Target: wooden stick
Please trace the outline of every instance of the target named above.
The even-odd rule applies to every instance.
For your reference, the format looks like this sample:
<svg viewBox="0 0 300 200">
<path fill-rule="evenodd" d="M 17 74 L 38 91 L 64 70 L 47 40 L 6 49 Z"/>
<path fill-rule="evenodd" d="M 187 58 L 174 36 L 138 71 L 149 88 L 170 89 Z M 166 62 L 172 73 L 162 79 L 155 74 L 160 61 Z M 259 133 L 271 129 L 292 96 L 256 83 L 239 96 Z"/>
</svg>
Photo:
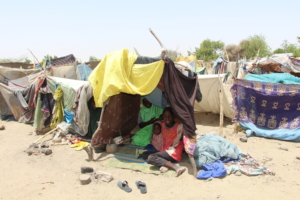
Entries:
<svg viewBox="0 0 300 200">
<path fill-rule="evenodd" d="M 167 49 L 165 47 L 160 40 L 152 30 L 153 29 L 149 28 L 150 33 L 154 36 L 162 48 Z"/>
<path fill-rule="evenodd" d="M 34 57 L 35 57 L 35 58 L 38 62 L 39 63 L 38 59 L 37 59 L 32 52 L 28 49 L 33 56 Z"/>
<path fill-rule="evenodd" d="M 56 127 L 56 128 L 50 131 L 41 137 L 34 141 L 34 143 L 38 143 L 37 142 L 45 137 L 58 129 L 60 127 Z"/>
<path fill-rule="evenodd" d="M 236 122 L 238 121 L 234 122 L 234 132 L 233 133 L 237 134 L 238 132 L 238 122 Z"/>
<path fill-rule="evenodd" d="M 218 77 L 220 85 L 220 94 L 219 92 L 220 100 L 220 120 L 219 135 L 222 136 L 223 136 L 223 117 L 224 119 L 223 112 L 223 95 L 222 86 L 222 82 L 220 77 L 220 73 L 218 73 Z"/>
</svg>

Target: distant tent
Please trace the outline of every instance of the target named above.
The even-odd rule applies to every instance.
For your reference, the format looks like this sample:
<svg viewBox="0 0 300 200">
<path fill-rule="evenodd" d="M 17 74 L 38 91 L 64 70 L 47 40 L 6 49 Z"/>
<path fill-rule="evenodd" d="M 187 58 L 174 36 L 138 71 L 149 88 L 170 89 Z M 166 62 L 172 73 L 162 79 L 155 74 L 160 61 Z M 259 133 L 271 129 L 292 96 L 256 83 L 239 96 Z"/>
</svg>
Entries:
<svg viewBox="0 0 300 200">
<path fill-rule="evenodd" d="M 257 136 L 282 140 L 286 140 L 300 142 L 300 110 L 299 106 L 300 92 L 300 78 L 295 77 L 287 73 L 271 73 L 273 74 L 259 75 L 247 75 L 244 80 L 240 79 L 236 79 L 234 84 L 231 89 L 233 100 L 233 121 L 238 121 L 246 130 L 247 136 Z"/>
<path fill-rule="evenodd" d="M 77 65 L 80 75 L 81 80 L 86 81 L 87 81 L 89 76 L 92 71 L 92 70 L 88 65 L 84 64 L 79 64 L 81 65 Z"/>
</svg>

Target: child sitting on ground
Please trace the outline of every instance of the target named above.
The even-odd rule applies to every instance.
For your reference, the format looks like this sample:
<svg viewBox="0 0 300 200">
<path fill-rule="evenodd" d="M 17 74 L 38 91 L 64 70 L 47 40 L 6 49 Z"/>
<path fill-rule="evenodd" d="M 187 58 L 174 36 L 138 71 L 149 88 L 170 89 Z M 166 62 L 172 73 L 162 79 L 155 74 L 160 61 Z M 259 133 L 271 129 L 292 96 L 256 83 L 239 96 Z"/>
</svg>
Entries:
<svg viewBox="0 0 300 200">
<path fill-rule="evenodd" d="M 154 123 L 153 128 L 153 133 L 151 143 L 155 149 L 157 151 L 158 151 L 163 148 L 163 137 L 161 131 L 161 122 L 158 121 Z M 145 149 L 148 150 L 147 146 Z"/>
<path fill-rule="evenodd" d="M 136 149 L 136 158 L 143 158 L 145 161 L 150 154 L 149 153 L 148 155 L 142 153 L 148 151 L 152 153 L 154 152 L 158 152 L 158 151 L 163 148 L 163 138 L 161 132 L 161 123 L 160 121 L 156 121 L 153 125 L 153 130 L 151 144 L 148 144 L 145 148 L 145 150 L 140 149 Z"/>
</svg>

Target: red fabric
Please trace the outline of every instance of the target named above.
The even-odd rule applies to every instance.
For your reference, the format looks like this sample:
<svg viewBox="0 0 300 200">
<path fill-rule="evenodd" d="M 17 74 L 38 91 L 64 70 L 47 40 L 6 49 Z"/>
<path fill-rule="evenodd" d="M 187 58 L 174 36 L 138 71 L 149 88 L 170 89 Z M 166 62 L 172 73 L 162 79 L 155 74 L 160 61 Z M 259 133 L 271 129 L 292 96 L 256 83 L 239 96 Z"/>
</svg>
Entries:
<svg viewBox="0 0 300 200">
<path fill-rule="evenodd" d="M 183 141 L 181 140 L 180 139 L 179 143 L 175 146 L 173 146 L 175 138 L 177 138 L 178 134 L 178 127 L 180 123 L 176 123 L 172 128 L 167 128 L 164 122 L 162 124 L 163 146 L 163 149 L 159 150 L 162 151 L 166 151 L 169 153 L 168 151 L 171 151 L 172 147 L 172 145 L 174 148 L 176 150 L 170 154 L 171 157 L 177 161 L 181 161 L 182 157 L 183 147 L 184 149 Z M 170 148 L 171 146 L 171 149 Z"/>
</svg>

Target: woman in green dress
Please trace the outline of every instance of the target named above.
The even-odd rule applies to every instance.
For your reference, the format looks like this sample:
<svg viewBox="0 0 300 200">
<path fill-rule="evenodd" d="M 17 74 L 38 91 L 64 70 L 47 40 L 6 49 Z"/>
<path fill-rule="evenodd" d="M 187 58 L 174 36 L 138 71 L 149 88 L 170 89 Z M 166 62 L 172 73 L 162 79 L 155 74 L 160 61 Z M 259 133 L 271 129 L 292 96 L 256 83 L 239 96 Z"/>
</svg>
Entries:
<svg viewBox="0 0 300 200">
<path fill-rule="evenodd" d="M 158 107 L 154 105 L 145 98 L 143 98 L 142 101 L 142 107 L 139 114 L 138 121 L 139 127 L 142 128 L 138 131 L 136 133 L 132 138 L 132 144 L 134 145 L 141 146 L 145 146 L 151 143 L 153 123 L 161 118 L 162 113 L 163 109 Z"/>
</svg>

